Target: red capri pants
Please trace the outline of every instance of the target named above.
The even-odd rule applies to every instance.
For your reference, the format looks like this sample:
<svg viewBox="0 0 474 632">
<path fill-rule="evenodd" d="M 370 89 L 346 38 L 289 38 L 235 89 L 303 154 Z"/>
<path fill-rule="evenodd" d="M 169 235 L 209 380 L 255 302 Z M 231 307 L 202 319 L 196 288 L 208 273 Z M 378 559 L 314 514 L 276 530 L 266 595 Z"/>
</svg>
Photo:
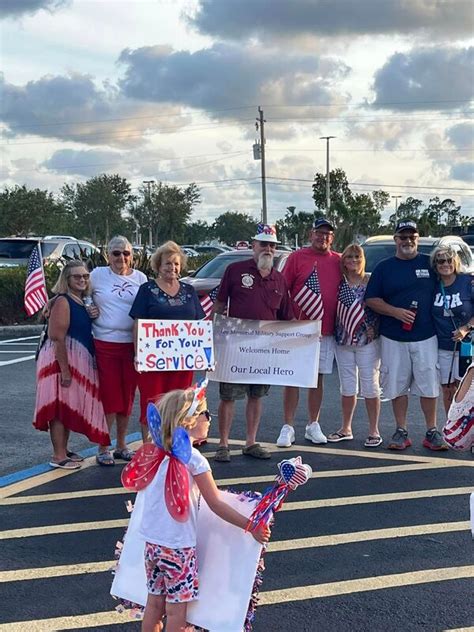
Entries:
<svg viewBox="0 0 474 632">
<path fill-rule="evenodd" d="M 159 371 L 155 372 L 146 372 L 138 374 L 138 386 L 140 394 L 140 423 L 147 426 L 146 413 L 147 406 L 150 402 L 155 403 L 159 400 L 161 396 L 175 389 L 186 389 L 192 385 L 193 377 L 193 371 Z"/>
<path fill-rule="evenodd" d="M 94 340 L 96 355 L 96 360 L 99 378 L 99 390 L 105 414 L 119 414 L 127 417 L 131 415 L 137 383 L 137 374 L 134 367 L 134 343 L 117 343 L 98 340 Z"/>
</svg>

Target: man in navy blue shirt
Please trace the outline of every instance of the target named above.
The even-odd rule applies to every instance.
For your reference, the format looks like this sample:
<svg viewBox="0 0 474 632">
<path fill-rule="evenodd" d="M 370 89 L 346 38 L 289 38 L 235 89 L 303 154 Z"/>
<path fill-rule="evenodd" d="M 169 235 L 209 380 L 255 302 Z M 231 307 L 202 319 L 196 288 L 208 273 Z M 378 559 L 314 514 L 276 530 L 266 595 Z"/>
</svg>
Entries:
<svg viewBox="0 0 474 632">
<path fill-rule="evenodd" d="M 435 284 L 435 278 L 428 256 L 418 253 L 418 232 L 416 223 L 408 218 L 398 222 L 394 237 L 396 248 L 395 256 L 381 261 L 372 273 L 365 295 L 367 305 L 380 315 L 381 363 L 380 373 L 383 396 L 391 400 L 397 428 L 387 448 L 402 450 L 412 445 L 407 429 L 408 392 L 418 395 L 426 423 L 427 431 L 422 445 L 433 450 L 448 449 L 436 427 L 436 409 L 439 390 L 439 377 L 437 365 L 437 340 L 431 314 L 431 307 Z"/>
</svg>

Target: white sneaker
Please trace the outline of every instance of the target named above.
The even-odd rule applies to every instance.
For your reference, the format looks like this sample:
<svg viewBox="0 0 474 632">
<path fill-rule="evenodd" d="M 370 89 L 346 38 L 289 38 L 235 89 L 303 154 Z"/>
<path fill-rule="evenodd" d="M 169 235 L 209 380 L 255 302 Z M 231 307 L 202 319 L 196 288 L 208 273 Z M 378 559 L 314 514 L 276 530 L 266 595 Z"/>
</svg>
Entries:
<svg viewBox="0 0 474 632">
<path fill-rule="evenodd" d="M 306 426 L 305 437 L 308 440 L 316 444 L 327 444 L 327 437 L 324 435 L 318 422 L 314 422 Z"/>
<path fill-rule="evenodd" d="M 277 447 L 290 447 L 295 441 L 295 435 L 294 428 L 288 424 L 284 424 L 281 429 L 280 433 L 276 442 Z"/>
</svg>

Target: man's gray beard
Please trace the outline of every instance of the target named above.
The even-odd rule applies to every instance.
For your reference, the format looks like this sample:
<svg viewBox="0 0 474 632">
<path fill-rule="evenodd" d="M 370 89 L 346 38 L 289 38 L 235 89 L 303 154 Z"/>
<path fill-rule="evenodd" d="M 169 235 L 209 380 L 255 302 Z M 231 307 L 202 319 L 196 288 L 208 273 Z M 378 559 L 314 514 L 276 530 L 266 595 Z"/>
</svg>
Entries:
<svg viewBox="0 0 474 632">
<path fill-rule="evenodd" d="M 272 270 L 274 256 L 271 254 L 262 253 L 259 257 L 258 259 L 257 266 L 259 270 L 265 270 L 263 271 Z"/>
</svg>

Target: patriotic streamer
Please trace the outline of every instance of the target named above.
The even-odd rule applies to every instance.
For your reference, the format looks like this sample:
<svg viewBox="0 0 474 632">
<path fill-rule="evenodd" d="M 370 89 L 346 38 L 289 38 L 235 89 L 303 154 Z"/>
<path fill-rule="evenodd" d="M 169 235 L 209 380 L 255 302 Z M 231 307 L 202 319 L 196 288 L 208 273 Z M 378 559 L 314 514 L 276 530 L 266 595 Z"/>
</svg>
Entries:
<svg viewBox="0 0 474 632">
<path fill-rule="evenodd" d="M 307 464 L 302 463 L 302 458 L 300 456 L 280 462 L 278 466 L 280 472 L 271 488 L 267 489 L 249 519 L 246 529 L 246 531 L 252 531 L 263 527 L 269 524 L 273 516 L 281 507 L 289 492 L 304 484 L 311 478 L 312 472 L 312 468 Z"/>
</svg>

